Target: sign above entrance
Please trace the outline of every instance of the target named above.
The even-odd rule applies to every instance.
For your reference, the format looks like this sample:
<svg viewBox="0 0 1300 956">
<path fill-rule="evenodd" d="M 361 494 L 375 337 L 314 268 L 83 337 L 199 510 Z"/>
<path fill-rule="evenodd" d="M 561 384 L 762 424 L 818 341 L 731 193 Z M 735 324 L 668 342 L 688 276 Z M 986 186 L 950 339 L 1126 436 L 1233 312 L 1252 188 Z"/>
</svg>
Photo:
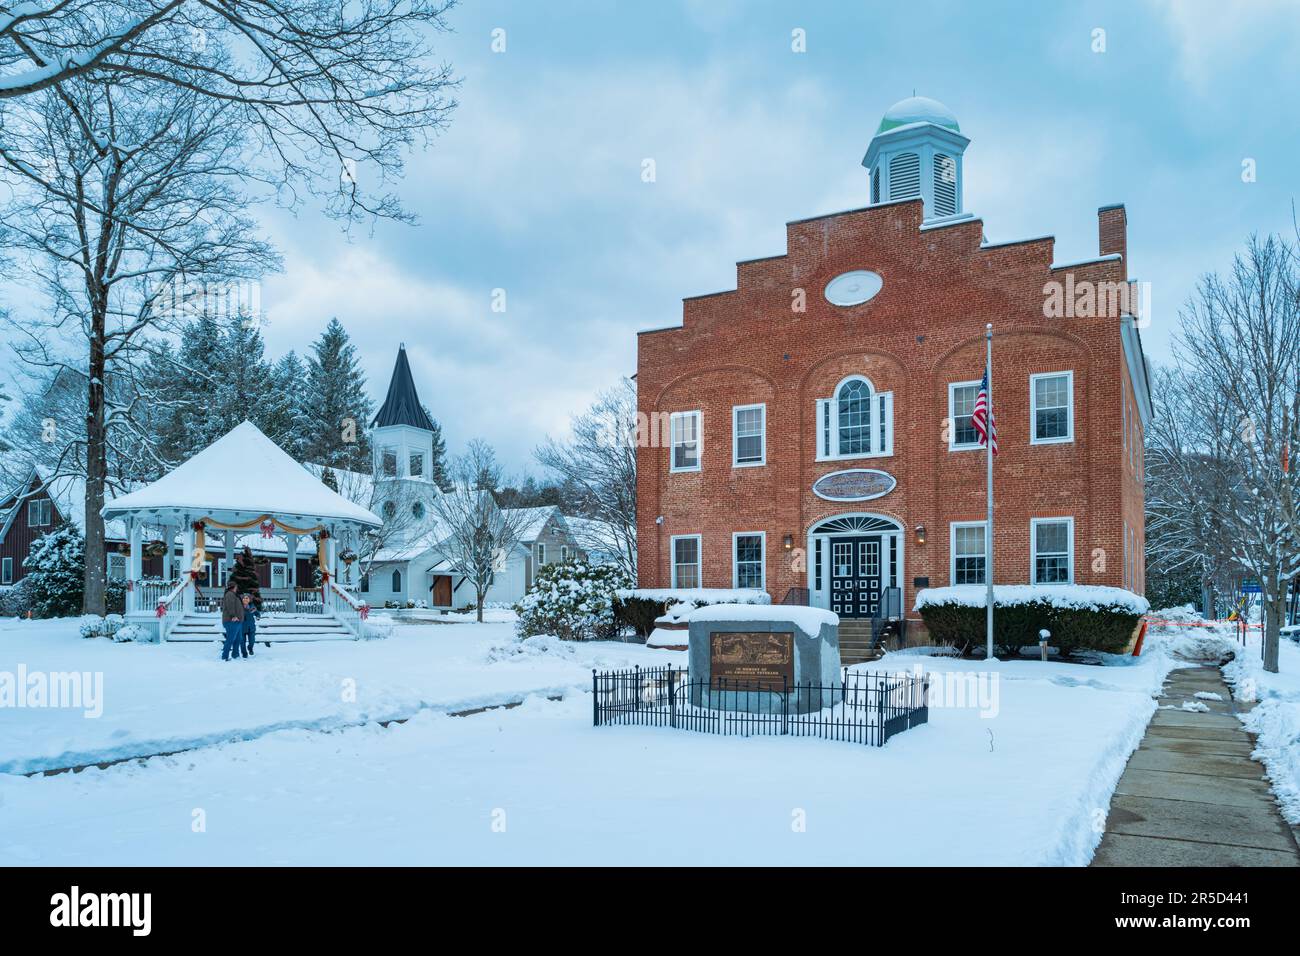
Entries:
<svg viewBox="0 0 1300 956">
<path fill-rule="evenodd" d="M 874 469 L 849 469 L 824 475 L 814 482 L 811 490 L 819 497 L 828 501 L 851 502 L 865 501 L 885 496 L 896 487 L 896 479 L 887 472 Z"/>
</svg>

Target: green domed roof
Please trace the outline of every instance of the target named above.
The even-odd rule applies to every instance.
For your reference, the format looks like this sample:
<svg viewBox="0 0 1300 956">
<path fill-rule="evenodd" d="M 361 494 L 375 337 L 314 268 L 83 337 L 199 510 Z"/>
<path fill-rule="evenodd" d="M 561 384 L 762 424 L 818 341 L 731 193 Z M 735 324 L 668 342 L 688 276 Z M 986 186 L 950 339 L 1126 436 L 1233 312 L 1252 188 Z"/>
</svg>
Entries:
<svg viewBox="0 0 1300 956">
<path fill-rule="evenodd" d="M 887 110 L 878 127 L 877 134 L 883 133 L 895 128 L 912 124 L 928 122 L 960 133 L 960 129 L 956 117 L 946 106 L 936 100 L 919 96 L 913 96 L 896 103 Z"/>
</svg>

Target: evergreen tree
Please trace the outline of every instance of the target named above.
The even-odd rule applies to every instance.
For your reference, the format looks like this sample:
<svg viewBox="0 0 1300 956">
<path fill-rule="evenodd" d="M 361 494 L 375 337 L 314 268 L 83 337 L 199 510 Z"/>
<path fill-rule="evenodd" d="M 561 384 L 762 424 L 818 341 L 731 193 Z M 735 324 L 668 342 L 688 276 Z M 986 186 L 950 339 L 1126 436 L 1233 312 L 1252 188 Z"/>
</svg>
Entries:
<svg viewBox="0 0 1300 956">
<path fill-rule="evenodd" d="M 339 490 L 339 485 L 337 477 L 334 471 L 327 466 L 323 470 L 320 479 L 324 485 L 337 493 Z"/>
<path fill-rule="evenodd" d="M 34 540 L 24 564 L 33 615 L 41 618 L 70 616 L 80 612 L 83 600 L 85 561 L 84 541 L 80 532 L 73 526 L 64 524 Z"/>
<path fill-rule="evenodd" d="M 432 425 L 432 460 L 429 465 L 428 474 L 433 482 L 440 488 L 446 490 L 449 484 L 447 473 L 446 452 L 446 443 L 443 437 L 440 424 L 432 415 L 427 406 L 422 404 L 422 408 Z"/>
<path fill-rule="evenodd" d="M 260 610 L 262 603 L 256 560 L 249 546 L 245 545 L 243 549 L 236 557 L 234 566 L 230 573 L 230 579 L 236 583 L 236 590 L 240 595 L 251 594 L 253 606 Z"/>
<path fill-rule="evenodd" d="M 306 379 L 306 366 L 292 349 L 274 365 L 271 371 L 271 377 L 274 387 L 268 399 L 262 430 L 296 460 L 304 461 L 305 441 L 303 415 L 303 396 Z"/>
<path fill-rule="evenodd" d="M 313 345 L 307 361 L 303 408 L 300 421 L 304 460 L 325 465 L 357 471 L 367 471 L 371 465 L 368 432 L 372 409 L 355 349 L 341 323 L 332 317 L 325 330 Z"/>
</svg>

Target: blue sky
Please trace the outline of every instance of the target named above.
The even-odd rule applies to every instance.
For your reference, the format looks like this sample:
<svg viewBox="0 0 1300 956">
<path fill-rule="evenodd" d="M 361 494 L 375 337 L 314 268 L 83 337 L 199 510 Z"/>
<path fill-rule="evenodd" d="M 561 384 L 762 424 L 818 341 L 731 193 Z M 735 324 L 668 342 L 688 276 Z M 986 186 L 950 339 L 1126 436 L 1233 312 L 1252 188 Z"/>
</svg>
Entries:
<svg viewBox="0 0 1300 956">
<path fill-rule="evenodd" d="M 422 221 L 415 227 L 388 225 L 348 238 L 311 214 L 264 213 L 267 232 L 284 253 L 286 270 L 263 285 L 270 352 L 304 348 L 333 314 L 343 321 L 360 347 L 373 394 L 382 395 L 398 342 L 406 342 L 421 395 L 442 424 L 453 453 L 474 437 L 488 438 L 511 466 L 524 467 L 545 434 L 563 434 L 570 414 L 635 366 L 636 331 L 680 322 L 682 297 L 732 288 L 736 260 L 784 252 L 785 221 L 866 204 L 867 182 L 860 160 L 883 111 L 914 91 L 947 103 L 972 141 L 965 160 L 965 204 L 995 242 L 1053 233 L 1059 262 L 1096 255 L 1096 208 L 1117 201 L 1128 205 L 1131 274 L 1152 284 L 1154 325 L 1143 335 L 1152 358 L 1166 360 L 1177 313 L 1202 271 L 1223 268 L 1251 231 L 1291 233 L 1291 203 L 1300 185 L 1300 10 L 1298 2 L 962 3 L 666 1 L 656 3 L 469 1 L 450 15 L 455 31 L 440 46 L 464 81 L 450 129 L 427 151 L 412 157 L 400 192 Z M 790 50 L 794 28 L 806 30 L 807 53 Z M 491 311 L 493 289 L 506 290 L 506 313 Z M 1257 162 L 1257 182 L 1240 179 L 1244 158 Z M 505 29 L 506 52 L 490 50 L 495 28 Z M 656 182 L 640 179 L 646 158 L 656 160 Z M 1092 52 L 1096 28 L 1106 30 L 1106 52 Z"/>
</svg>

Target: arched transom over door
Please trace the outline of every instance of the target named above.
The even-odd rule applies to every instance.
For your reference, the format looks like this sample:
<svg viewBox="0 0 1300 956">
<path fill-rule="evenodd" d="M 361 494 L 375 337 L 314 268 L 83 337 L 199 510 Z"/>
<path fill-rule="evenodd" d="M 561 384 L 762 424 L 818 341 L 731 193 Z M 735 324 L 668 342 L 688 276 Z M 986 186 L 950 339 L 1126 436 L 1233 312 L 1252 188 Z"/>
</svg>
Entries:
<svg viewBox="0 0 1300 956">
<path fill-rule="evenodd" d="M 901 615 L 903 560 L 903 529 L 898 521 L 879 514 L 854 513 L 825 518 L 810 529 L 808 546 L 810 603 L 849 618 L 896 617 Z"/>
</svg>

